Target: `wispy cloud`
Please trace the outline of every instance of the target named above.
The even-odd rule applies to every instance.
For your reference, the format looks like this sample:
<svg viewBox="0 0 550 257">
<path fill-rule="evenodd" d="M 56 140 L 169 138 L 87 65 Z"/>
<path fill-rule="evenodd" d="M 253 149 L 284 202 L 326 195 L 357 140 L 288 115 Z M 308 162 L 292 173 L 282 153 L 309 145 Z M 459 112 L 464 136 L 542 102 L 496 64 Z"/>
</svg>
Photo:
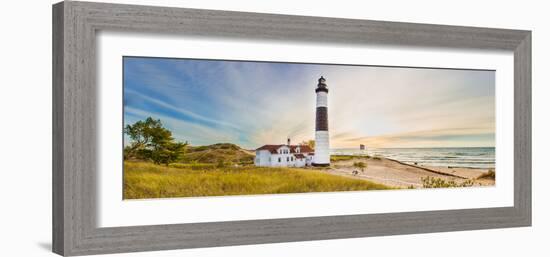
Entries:
<svg viewBox="0 0 550 257">
<path fill-rule="evenodd" d="M 422 131 L 411 131 L 400 133 L 382 135 L 376 136 L 354 137 L 347 137 L 339 139 L 345 144 L 348 143 L 354 146 L 358 143 L 365 144 L 374 147 L 477 147 L 493 145 L 494 135 L 494 130 L 491 128 L 486 128 L 481 127 L 477 128 L 457 128 Z"/>
<path fill-rule="evenodd" d="M 151 116 L 157 119 L 160 119 L 164 126 L 171 130 L 174 136 L 177 140 L 182 142 L 187 141 L 194 145 L 199 145 L 210 144 L 211 141 L 218 142 L 235 142 L 238 140 L 239 134 L 232 131 L 212 129 L 210 127 L 195 123 L 184 121 L 186 120 L 176 119 L 161 113 L 145 111 L 126 107 L 125 112 L 128 116 L 132 116 L 133 120 L 128 120 L 127 125 L 138 120 L 142 120 Z"/>
<path fill-rule="evenodd" d="M 133 90 L 127 89 L 124 93 L 131 95 L 128 97 L 138 97 L 142 99 L 152 103 L 167 110 L 171 110 L 181 114 L 191 119 L 191 120 L 195 120 L 199 122 L 203 122 L 211 124 L 215 124 L 220 125 L 224 127 L 228 127 L 236 129 L 240 128 L 233 124 L 226 122 L 214 119 L 200 115 L 188 110 L 172 105 L 160 100 L 141 94 Z"/>
</svg>

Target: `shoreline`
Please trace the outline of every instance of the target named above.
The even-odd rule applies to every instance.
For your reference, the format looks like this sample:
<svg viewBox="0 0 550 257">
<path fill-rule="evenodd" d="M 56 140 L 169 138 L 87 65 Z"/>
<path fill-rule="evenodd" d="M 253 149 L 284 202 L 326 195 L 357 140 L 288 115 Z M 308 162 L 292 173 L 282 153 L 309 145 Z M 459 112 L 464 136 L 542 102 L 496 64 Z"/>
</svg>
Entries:
<svg viewBox="0 0 550 257">
<path fill-rule="evenodd" d="M 442 172 L 438 171 L 435 169 L 433 169 L 439 166 L 425 166 L 410 164 L 393 159 L 389 158 L 382 157 L 382 158 L 399 163 L 399 164 L 408 166 L 425 170 L 429 172 L 435 173 L 441 175 L 451 176 L 456 177 L 462 179 L 469 179 L 466 177 L 464 177 L 453 174 L 445 173 L 447 172 Z M 477 169 L 479 168 L 475 168 L 465 167 L 463 168 L 472 169 Z M 450 167 L 452 166 L 447 166 Z M 429 167 L 431 168 L 426 168 Z"/>
<path fill-rule="evenodd" d="M 407 163 L 406 162 L 395 159 L 381 155 L 358 154 L 351 154 L 339 153 L 337 154 L 331 154 L 331 156 L 340 156 L 358 158 L 381 158 L 390 160 L 398 162 L 404 165 L 411 165 L 419 167 L 443 168 L 454 168 L 475 169 L 495 169 L 495 167 L 485 167 L 463 166 L 452 166 L 451 164 L 447 165 L 438 165 L 440 166 L 432 165 L 426 165 Z M 420 160 L 416 163 L 421 162 Z M 476 147 L 471 147 L 474 148 Z"/>
<path fill-rule="evenodd" d="M 424 184 L 423 179 L 431 178 L 443 180 L 447 182 L 460 184 L 471 182 L 473 186 L 495 186 L 495 180 L 490 178 L 478 178 L 490 170 L 494 171 L 495 169 L 483 168 L 447 167 L 423 166 L 405 163 L 397 160 L 383 157 L 374 158 L 365 156 L 350 155 L 354 158 L 343 160 L 336 160 L 332 162 L 330 168 L 320 170 L 326 173 L 359 179 L 369 180 L 373 182 L 380 183 L 393 187 L 404 188 L 424 188 Z M 367 167 L 362 170 L 352 165 L 356 162 L 361 162 L 365 163 Z"/>
</svg>

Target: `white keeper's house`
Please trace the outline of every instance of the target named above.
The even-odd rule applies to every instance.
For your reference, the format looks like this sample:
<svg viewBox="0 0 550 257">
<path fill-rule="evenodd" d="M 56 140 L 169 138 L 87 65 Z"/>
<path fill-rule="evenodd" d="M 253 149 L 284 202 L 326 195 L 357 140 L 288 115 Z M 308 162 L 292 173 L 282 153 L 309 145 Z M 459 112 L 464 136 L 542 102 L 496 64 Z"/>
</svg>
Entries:
<svg viewBox="0 0 550 257">
<path fill-rule="evenodd" d="M 287 144 L 273 145 L 265 145 L 257 149 L 256 148 L 255 166 L 276 167 L 298 167 L 311 166 L 314 154 L 314 152 L 309 146 L 305 145 L 290 145 L 290 139 L 288 139 Z"/>
<path fill-rule="evenodd" d="M 265 145 L 256 149 L 255 166 L 286 167 L 323 166 L 330 166 L 330 161 L 328 119 L 328 87 L 325 79 L 322 75 L 318 80 L 317 86 L 315 90 L 316 96 L 315 138 L 315 150 L 305 145 L 291 145 L 289 138 L 286 145 Z"/>
</svg>

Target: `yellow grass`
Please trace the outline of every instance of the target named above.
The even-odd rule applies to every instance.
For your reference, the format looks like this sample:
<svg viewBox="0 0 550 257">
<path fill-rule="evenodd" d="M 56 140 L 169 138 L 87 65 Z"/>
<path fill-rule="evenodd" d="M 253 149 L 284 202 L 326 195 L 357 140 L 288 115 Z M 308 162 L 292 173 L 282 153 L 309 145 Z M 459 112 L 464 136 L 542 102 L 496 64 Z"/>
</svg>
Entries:
<svg viewBox="0 0 550 257">
<path fill-rule="evenodd" d="M 219 168 L 211 165 L 175 165 L 165 166 L 142 162 L 124 162 L 124 199 L 160 198 L 179 197 L 206 196 L 241 195 L 288 193 L 317 192 L 348 191 L 390 189 L 389 187 L 367 181 L 322 173 L 311 169 L 291 168 L 273 168 L 248 166 L 242 167 Z"/>
<path fill-rule="evenodd" d="M 344 161 L 356 159 L 363 159 L 370 158 L 370 156 L 366 155 L 331 155 L 330 158 L 331 162 Z"/>
</svg>

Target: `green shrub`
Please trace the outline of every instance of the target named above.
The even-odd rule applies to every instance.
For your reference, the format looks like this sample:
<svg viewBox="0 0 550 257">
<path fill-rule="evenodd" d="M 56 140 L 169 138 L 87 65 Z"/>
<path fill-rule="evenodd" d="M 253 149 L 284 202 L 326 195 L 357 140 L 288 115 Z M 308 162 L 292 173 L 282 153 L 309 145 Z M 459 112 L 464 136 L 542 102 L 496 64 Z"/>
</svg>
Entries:
<svg viewBox="0 0 550 257">
<path fill-rule="evenodd" d="M 361 169 L 362 173 L 366 167 L 367 169 L 367 164 L 363 162 L 354 162 L 353 165 L 355 167 Z"/>
<path fill-rule="evenodd" d="M 229 166 L 230 164 L 230 163 L 220 159 L 220 161 L 219 159 L 216 165 L 216 168 L 225 168 Z"/>
<path fill-rule="evenodd" d="M 491 179 L 495 179 L 496 175 L 494 169 L 489 169 L 488 171 L 482 174 L 477 178 L 480 179 L 485 179 L 483 178 Z"/>
</svg>

